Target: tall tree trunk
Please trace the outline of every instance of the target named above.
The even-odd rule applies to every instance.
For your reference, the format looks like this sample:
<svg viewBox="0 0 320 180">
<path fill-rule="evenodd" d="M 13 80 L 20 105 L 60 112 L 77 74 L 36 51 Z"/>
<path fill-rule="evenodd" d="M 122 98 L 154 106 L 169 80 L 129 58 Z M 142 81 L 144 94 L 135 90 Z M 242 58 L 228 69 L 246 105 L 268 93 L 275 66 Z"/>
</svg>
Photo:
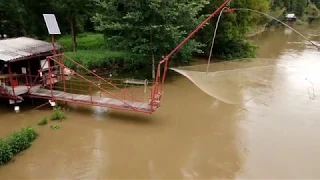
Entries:
<svg viewBox="0 0 320 180">
<path fill-rule="evenodd" d="M 0 39 L 4 38 L 4 31 L 3 26 L 4 28 L 3 23 L 3 17 L 2 19 L 3 16 L 1 11 L 0 14 Z"/>
<path fill-rule="evenodd" d="M 153 49 L 151 50 L 152 54 L 152 77 L 154 80 L 156 75 L 155 74 L 155 60 L 154 53 Z M 152 36 L 152 31 L 150 31 L 150 39 L 151 45 L 153 43 Z"/>
<path fill-rule="evenodd" d="M 72 39 L 73 51 L 76 51 L 77 49 L 76 33 L 76 20 L 75 16 L 71 16 L 70 20 L 71 30 Z"/>
<path fill-rule="evenodd" d="M 154 80 L 156 75 L 155 74 L 155 58 L 153 52 L 152 53 L 152 77 Z"/>
</svg>

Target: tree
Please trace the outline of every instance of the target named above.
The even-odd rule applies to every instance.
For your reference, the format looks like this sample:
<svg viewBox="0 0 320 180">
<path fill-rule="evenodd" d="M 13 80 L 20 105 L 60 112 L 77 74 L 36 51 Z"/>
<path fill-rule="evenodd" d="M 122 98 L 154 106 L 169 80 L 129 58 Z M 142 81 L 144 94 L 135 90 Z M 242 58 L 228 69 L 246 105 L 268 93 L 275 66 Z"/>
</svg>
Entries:
<svg viewBox="0 0 320 180">
<path fill-rule="evenodd" d="M 77 33 L 77 23 L 79 20 L 83 20 L 83 17 L 88 15 L 88 12 L 91 12 L 91 9 L 87 7 L 90 5 L 90 0 L 52 0 L 52 4 L 56 12 L 60 14 L 62 16 L 66 17 L 69 22 L 72 38 L 73 50 L 76 51 L 77 47 L 77 43 L 76 39 Z"/>
<path fill-rule="evenodd" d="M 265 18 L 254 13 L 243 11 L 236 11 L 232 13 L 224 13 L 221 18 L 215 41 L 215 45 L 213 51 L 214 55 L 223 58 L 231 59 L 238 58 L 242 58 L 253 57 L 255 53 L 256 46 L 251 43 L 245 39 L 245 34 L 249 29 L 251 25 L 258 24 Z M 264 12 L 268 12 L 270 3 L 269 0 L 257 0 L 253 1 L 241 0 L 234 0 L 230 4 L 231 8 L 248 8 L 253 9 Z M 213 31 L 216 25 L 217 18 L 212 21 L 201 31 L 199 36 L 197 36 L 198 41 L 202 42 L 206 44 L 203 49 L 203 50 L 207 56 L 212 42 Z M 223 0 L 211 0 L 209 5 L 204 8 L 202 12 L 204 14 L 210 14 L 217 6 L 223 2 Z"/>
<path fill-rule="evenodd" d="M 96 26 L 96 30 L 101 31 L 105 34 L 107 43 L 110 49 L 119 50 L 125 50 L 134 53 L 144 54 L 152 56 L 153 69 L 154 71 L 155 56 L 160 57 L 166 54 L 172 49 L 190 32 L 194 29 L 199 22 L 199 16 L 198 14 L 208 1 L 206 0 L 168 0 L 164 1 L 158 0 L 134 0 L 128 1 L 120 0 L 97 0 L 96 2 L 99 9 L 98 13 L 94 16 L 93 20 Z M 201 44 L 194 40 L 191 40 L 172 58 L 176 60 L 179 59 L 179 62 L 188 62 L 191 58 L 193 52 L 198 52 Z M 153 71 L 153 78 L 155 75 Z"/>
<path fill-rule="evenodd" d="M 0 0 L 0 32 L 1 38 L 3 38 L 5 34 L 10 37 L 14 37 L 24 35 L 26 34 L 25 27 L 24 18 L 26 14 L 25 8 L 24 8 L 23 4 L 21 4 L 20 0 L 10 0 L 10 2 L 8 2 L 4 0 Z"/>
</svg>

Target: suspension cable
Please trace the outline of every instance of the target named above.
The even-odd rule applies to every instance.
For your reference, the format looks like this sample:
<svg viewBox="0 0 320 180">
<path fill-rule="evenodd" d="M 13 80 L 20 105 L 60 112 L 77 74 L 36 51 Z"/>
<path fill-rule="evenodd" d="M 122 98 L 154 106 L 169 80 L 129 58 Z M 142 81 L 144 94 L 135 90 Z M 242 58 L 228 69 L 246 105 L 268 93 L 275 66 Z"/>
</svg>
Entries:
<svg viewBox="0 0 320 180">
<path fill-rule="evenodd" d="M 218 21 L 217 19 L 216 25 L 213 36 L 210 50 L 208 61 L 207 67 L 206 74 L 208 74 L 209 68 L 211 61 L 212 54 L 213 48 L 215 41 L 217 30 L 219 26 L 219 24 L 221 17 L 222 14 L 225 9 L 230 8 L 228 7 L 224 7 L 220 12 L 219 16 L 218 17 Z"/>
</svg>

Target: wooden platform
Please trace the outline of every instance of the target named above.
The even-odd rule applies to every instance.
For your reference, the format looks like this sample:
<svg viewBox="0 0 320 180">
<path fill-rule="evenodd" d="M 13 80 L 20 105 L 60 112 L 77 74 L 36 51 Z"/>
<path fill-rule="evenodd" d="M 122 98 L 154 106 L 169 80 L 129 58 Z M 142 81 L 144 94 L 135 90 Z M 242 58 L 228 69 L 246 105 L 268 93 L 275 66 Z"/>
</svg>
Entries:
<svg viewBox="0 0 320 180">
<path fill-rule="evenodd" d="M 96 105 L 108 107 L 114 107 L 130 109 L 136 109 L 142 111 L 151 111 L 151 107 L 148 103 L 138 102 L 129 101 L 125 101 L 125 103 L 122 101 L 117 99 L 101 97 L 86 95 L 67 93 L 66 93 L 62 91 L 53 90 L 53 95 L 57 100 L 62 101 L 70 101 L 86 103 L 94 105 Z M 39 88 L 41 89 L 31 90 L 30 95 L 41 98 L 45 98 L 50 99 L 51 97 L 51 91 L 47 89 Z"/>
</svg>

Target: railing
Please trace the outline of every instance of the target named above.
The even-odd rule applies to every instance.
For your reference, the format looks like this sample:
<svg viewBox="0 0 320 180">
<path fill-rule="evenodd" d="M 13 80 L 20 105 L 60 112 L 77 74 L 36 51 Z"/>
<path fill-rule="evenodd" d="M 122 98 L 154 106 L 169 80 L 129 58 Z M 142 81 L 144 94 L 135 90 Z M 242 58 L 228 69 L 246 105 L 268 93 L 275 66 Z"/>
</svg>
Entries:
<svg viewBox="0 0 320 180">
<path fill-rule="evenodd" d="M 146 102 L 150 99 L 152 90 L 152 82 L 141 84 L 146 81 L 142 81 L 131 79 L 124 79 L 106 78 L 107 83 L 93 76 L 79 76 L 75 75 L 62 77 L 64 76 L 60 74 L 56 74 L 52 79 L 56 79 L 52 82 L 55 82 L 53 89 L 56 90 L 72 94 L 72 95 L 89 95 L 92 97 L 105 97 L 112 98 L 116 97 L 124 101 Z M 48 89 L 50 89 L 50 84 L 46 83 L 44 86 Z M 121 88 L 121 91 L 117 90 Z M 71 99 L 75 99 L 72 96 Z M 112 83 L 112 85 L 109 84 Z"/>
<path fill-rule="evenodd" d="M 107 77 L 101 77 L 89 70 L 84 67 L 73 60 L 68 58 L 68 60 L 76 63 L 78 67 L 81 67 L 91 75 L 83 75 L 69 69 L 69 75 L 64 71 L 68 68 L 64 64 L 64 54 L 58 54 L 58 55 L 47 57 L 46 61 L 41 68 L 37 76 L 33 76 L 25 75 L 25 78 L 29 80 L 26 84 L 28 87 L 28 93 L 30 93 L 33 87 L 40 85 L 44 88 L 51 90 L 51 100 L 55 101 L 56 97 L 54 95 L 53 91 L 56 90 L 68 93 L 72 96 L 71 100 L 77 101 L 73 96 L 80 94 L 83 95 L 90 95 L 90 102 L 94 104 L 92 98 L 97 97 L 106 97 L 115 99 L 119 100 L 123 102 L 125 106 L 130 106 L 133 110 L 140 111 L 133 106 L 127 101 L 146 103 L 150 103 L 152 107 L 150 111 L 153 111 L 155 107 L 151 104 L 153 96 L 152 93 L 156 85 L 152 81 L 132 79 L 119 79 Z M 48 67 L 45 70 L 44 67 Z"/>
</svg>

